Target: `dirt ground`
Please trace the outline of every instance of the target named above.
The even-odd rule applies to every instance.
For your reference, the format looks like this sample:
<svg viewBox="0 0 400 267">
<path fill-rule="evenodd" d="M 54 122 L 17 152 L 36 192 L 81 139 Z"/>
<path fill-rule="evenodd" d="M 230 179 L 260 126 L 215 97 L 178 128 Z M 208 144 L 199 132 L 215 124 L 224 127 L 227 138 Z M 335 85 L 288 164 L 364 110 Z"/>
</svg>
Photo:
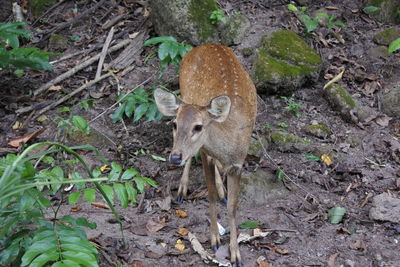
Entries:
<svg viewBox="0 0 400 267">
<path fill-rule="evenodd" d="M 369 218 L 370 197 L 389 191 L 399 197 L 396 181 L 400 178 L 399 156 L 390 151 L 388 143 L 391 136 L 400 138 L 400 121 L 392 119 L 387 126 L 381 126 L 373 121 L 359 125 L 343 121 L 337 112 L 333 111 L 322 95 L 322 87 L 327 82 L 326 77 L 339 74 L 338 67 L 344 66 L 346 71 L 340 83 L 362 104 L 380 113 L 380 97 L 385 88 L 400 81 L 399 54 L 379 59 L 369 57 L 367 51 L 377 45 L 371 40 L 374 34 L 393 25 L 381 24 L 362 12 L 363 1 L 341 1 L 313 1 L 309 8 L 310 13 L 322 7 L 330 6 L 338 8 L 329 11 L 348 26 L 340 31 L 345 42 L 340 44 L 329 29 L 319 28 L 313 36 L 304 39 L 319 52 L 324 61 L 319 81 L 295 92 L 294 98 L 297 103 L 301 103 L 299 119 L 285 109 L 286 103 L 278 96 L 260 95 L 255 136 L 268 137 L 271 130 L 281 129 L 276 124 L 283 122 L 287 124 L 285 131 L 310 140 L 310 145 L 301 150 L 291 149 L 284 150 L 272 145 L 267 145 L 267 157 L 249 158 L 245 166 L 244 177 L 259 171 L 273 186 L 246 191 L 241 198 L 237 222 L 257 221 L 262 223 L 261 229 L 270 231 L 270 235 L 240 245 L 244 266 L 257 266 L 257 258 L 276 266 L 400 266 L 399 225 L 374 221 Z M 144 176 L 152 178 L 160 185 L 158 189 L 148 189 L 143 197 L 139 195 L 140 205 L 119 210 L 123 218 L 127 248 L 122 247 L 121 235 L 110 211 L 80 203 L 81 211 L 71 213 L 69 205 L 63 205 L 60 215 L 82 216 L 97 223 L 97 229 L 87 231 L 91 240 L 99 244 L 101 253 L 100 266 L 113 266 L 118 263 L 128 266 L 208 266 L 192 248 L 187 237 L 177 233 L 178 228 L 183 227 L 194 233 L 205 248 L 209 250 L 208 202 L 205 197 L 199 197 L 205 188 L 200 163 L 192 164 L 189 192 L 193 198 L 181 204 L 174 202 L 168 211 L 163 211 L 155 202 L 162 201 L 170 194 L 175 198 L 182 169 L 152 159 L 151 154 L 167 158 L 172 145 L 172 127 L 166 119 L 158 122 L 131 122 L 112 124 L 110 117 L 112 109 L 91 123 L 91 127 L 113 138 L 116 146 L 106 143 L 98 147 L 109 161 L 117 161 L 126 167 L 135 166 Z M 0 86 L 2 91 L 0 117 L 2 136 L 0 147 L 6 148 L 9 140 L 45 126 L 48 130 L 38 137 L 37 141 L 60 140 L 60 136 L 56 136 L 57 125 L 54 114 L 59 108 L 47 112 L 50 121 L 42 123 L 29 119 L 29 113 L 16 115 L 15 111 L 23 106 L 54 99 L 80 86 L 83 80 L 93 78 L 97 66 L 90 67 L 61 83 L 63 90 L 44 93 L 33 103 L 28 93 L 72 67 L 87 55 L 82 55 L 56 64 L 54 73 L 30 73 L 16 83 L 14 76 L 2 75 Z M 262 35 L 277 29 L 291 29 L 305 37 L 300 21 L 287 10 L 287 1 L 225 1 L 218 1 L 226 11 L 238 10 L 249 18 L 252 25 L 241 45 L 232 47 L 236 54 L 247 70 L 251 70 L 251 57 L 243 57 L 242 48 L 256 48 Z M 62 53 L 68 54 L 88 48 L 89 44 L 102 43 L 108 32 L 100 27 L 109 17 L 116 16 L 121 10 L 104 7 L 97 10 L 96 15 L 60 32 L 64 36 L 76 35 L 85 37 L 83 41 L 72 44 Z M 144 63 L 145 58 L 156 49 L 150 46 L 136 56 L 133 70 L 118 82 L 120 86 L 131 89 L 153 75 L 157 76 L 159 63 L 155 57 Z M 105 88 L 89 112 L 78 112 L 90 121 L 115 103 L 117 83 L 111 80 L 92 87 L 91 92 Z M 143 15 L 144 8 L 133 1 L 122 1 L 120 8 L 132 15 L 127 23 L 117 26 L 129 33 L 144 31 L 148 26 L 152 37 L 151 26 Z M 68 19 L 68 13 L 61 16 L 63 10 L 70 10 L 75 4 L 67 1 L 47 14 L 47 23 L 39 22 L 35 27 L 47 29 Z M 308 135 L 301 129 L 313 121 L 326 124 L 332 131 L 325 139 Z M 328 223 L 327 210 L 335 206 L 345 207 L 347 211 L 343 221 L 338 224 Z M 321 151 L 329 151 L 334 164 L 330 167 L 304 157 L 308 153 L 317 154 Z M 170 69 L 160 81 L 171 88 L 177 89 L 177 74 Z M 149 220 L 166 220 L 166 226 L 155 233 L 145 230 Z M 85 90 L 63 105 L 68 106 L 94 95 Z M 283 183 L 276 180 L 278 166 L 292 179 Z M 227 226 L 226 207 L 221 202 L 219 224 Z M 222 240 L 223 247 L 219 253 L 225 255 L 230 235 L 223 235 Z M 178 239 L 182 239 L 186 249 L 178 252 L 174 247 Z M 11 130 L 16 121 L 26 122 L 23 128 Z M 182 219 L 175 214 L 178 209 L 186 211 L 187 217 Z M 155 77 L 144 88 L 161 83 Z M 135 156 L 134 151 L 145 150 L 146 155 Z M 101 164 L 88 156 L 93 166 Z M 252 233 L 241 228 L 240 232 Z M 83 4 L 82 9 L 90 7 Z M 46 48 L 46 43 L 39 44 Z"/>
</svg>

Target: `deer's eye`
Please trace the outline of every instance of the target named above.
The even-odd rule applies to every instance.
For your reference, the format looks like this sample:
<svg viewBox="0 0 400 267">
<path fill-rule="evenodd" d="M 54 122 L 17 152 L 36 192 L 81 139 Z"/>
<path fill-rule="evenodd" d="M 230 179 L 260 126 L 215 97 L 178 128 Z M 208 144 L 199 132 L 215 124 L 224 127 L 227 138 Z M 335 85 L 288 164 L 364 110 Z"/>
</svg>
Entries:
<svg viewBox="0 0 400 267">
<path fill-rule="evenodd" d="M 202 130 L 203 126 L 204 125 L 195 125 L 193 129 L 194 132 L 200 132 Z"/>
<path fill-rule="evenodd" d="M 177 126 L 176 122 L 173 122 L 172 125 L 174 130 L 178 129 L 177 128 Z"/>
</svg>

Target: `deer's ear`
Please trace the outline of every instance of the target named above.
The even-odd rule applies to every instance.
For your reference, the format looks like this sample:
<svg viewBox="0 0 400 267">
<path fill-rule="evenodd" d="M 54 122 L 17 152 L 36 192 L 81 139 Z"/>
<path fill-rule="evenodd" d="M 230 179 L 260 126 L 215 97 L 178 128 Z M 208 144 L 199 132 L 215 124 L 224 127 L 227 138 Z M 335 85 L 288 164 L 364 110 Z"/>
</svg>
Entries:
<svg viewBox="0 0 400 267">
<path fill-rule="evenodd" d="M 229 97 L 224 95 L 223 96 L 219 96 L 211 100 L 211 102 L 209 106 L 208 111 L 210 114 L 212 119 L 218 122 L 222 122 L 225 121 L 229 114 L 231 106 L 231 101 Z"/>
<path fill-rule="evenodd" d="M 177 110 L 179 106 L 178 100 L 175 95 L 159 88 L 157 88 L 154 92 L 154 96 L 157 107 L 161 114 L 165 116 L 176 116 Z"/>
</svg>

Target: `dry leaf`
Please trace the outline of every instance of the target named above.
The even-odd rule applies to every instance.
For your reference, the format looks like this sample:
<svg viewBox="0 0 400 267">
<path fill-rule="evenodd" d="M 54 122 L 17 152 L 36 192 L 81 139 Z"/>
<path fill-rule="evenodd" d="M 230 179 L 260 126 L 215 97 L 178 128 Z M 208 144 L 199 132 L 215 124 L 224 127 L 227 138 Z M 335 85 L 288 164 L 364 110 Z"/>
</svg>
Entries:
<svg viewBox="0 0 400 267">
<path fill-rule="evenodd" d="M 188 215 L 185 211 L 181 210 L 176 210 L 176 215 L 181 218 L 184 218 L 188 216 Z"/>
<path fill-rule="evenodd" d="M 49 118 L 45 115 L 42 115 L 38 117 L 37 120 L 39 122 L 43 122 L 47 120 Z"/>
<path fill-rule="evenodd" d="M 272 243 L 269 243 L 265 245 L 266 247 L 272 251 L 273 251 L 279 254 L 284 255 L 288 254 L 289 252 L 288 250 L 276 245 Z"/>
<path fill-rule="evenodd" d="M 23 144 L 27 143 L 30 139 L 32 139 L 36 137 L 46 130 L 46 128 L 42 128 L 35 132 L 35 133 L 22 136 L 15 139 L 9 142 L 8 145 L 12 146 L 13 147 L 18 147 Z"/>
<path fill-rule="evenodd" d="M 130 266 L 135 267 L 143 267 L 143 263 L 139 260 L 133 260 L 131 264 L 130 265 Z"/>
<path fill-rule="evenodd" d="M 21 127 L 22 125 L 22 123 L 18 121 L 16 121 L 12 127 L 13 130 L 15 130 Z"/>
<path fill-rule="evenodd" d="M 272 264 L 268 262 L 264 261 L 257 261 L 258 266 L 261 267 L 272 267 Z"/>
<path fill-rule="evenodd" d="M 103 203 L 96 202 L 92 202 L 91 205 L 97 207 L 105 209 L 109 209 L 108 205 L 107 205 Z"/>
<path fill-rule="evenodd" d="M 81 207 L 78 205 L 76 206 L 71 207 L 70 211 L 73 212 L 77 212 L 81 210 Z"/>
<path fill-rule="evenodd" d="M 331 85 L 332 84 L 342 79 L 343 74 L 345 70 L 345 68 L 343 67 L 338 68 L 342 71 L 341 72 L 331 80 L 327 83 L 325 85 L 323 88 L 324 89 Z"/>
<path fill-rule="evenodd" d="M 171 203 L 172 199 L 171 196 L 167 196 L 165 199 L 161 200 L 156 200 L 155 203 L 159 206 L 161 210 L 165 211 L 169 211 L 171 208 Z"/>
<path fill-rule="evenodd" d="M 330 10 L 337 10 L 340 8 L 333 6 L 326 6 L 325 9 Z"/>
<path fill-rule="evenodd" d="M 147 230 L 150 232 L 157 232 L 166 226 L 165 221 L 161 220 L 161 221 L 159 220 L 149 219 L 146 225 Z"/>
<path fill-rule="evenodd" d="M 262 234 L 262 230 L 259 228 L 255 228 L 253 231 L 253 236 L 260 236 Z"/>
<path fill-rule="evenodd" d="M 156 253 L 152 251 L 146 251 L 145 253 L 145 257 L 153 259 L 158 259 L 162 257 L 164 255 Z"/>
<path fill-rule="evenodd" d="M 183 251 L 185 249 L 185 245 L 183 243 L 179 238 L 176 242 L 175 247 L 177 249 L 180 251 Z"/>
<path fill-rule="evenodd" d="M 57 85 L 55 85 L 51 86 L 48 90 L 49 91 L 58 91 L 62 89 L 63 88 L 59 85 L 55 86 Z"/>
<path fill-rule="evenodd" d="M 160 245 L 164 248 L 168 247 L 166 246 L 168 245 L 164 242 L 161 242 Z"/>
<path fill-rule="evenodd" d="M 357 241 L 350 245 L 350 248 L 357 250 L 364 251 L 366 247 L 365 246 L 364 242 L 361 240 L 357 240 Z"/>
<path fill-rule="evenodd" d="M 379 126 L 386 127 L 389 125 L 389 122 L 392 118 L 384 114 L 380 114 L 376 116 L 375 121 Z"/>
<path fill-rule="evenodd" d="M 190 232 L 185 228 L 179 228 L 177 231 L 177 233 L 183 236 L 185 236 Z"/>
<path fill-rule="evenodd" d="M 100 170 L 103 174 L 103 172 L 111 170 L 112 169 L 107 166 L 109 165 L 102 165 L 100 168 Z"/>
<path fill-rule="evenodd" d="M 332 254 L 329 258 L 327 264 L 329 267 L 335 267 L 335 263 L 336 259 L 339 254 L 340 253 L 334 253 L 336 254 Z"/>
<path fill-rule="evenodd" d="M 325 154 L 324 154 L 322 155 L 321 156 L 321 160 L 326 164 L 324 165 L 331 166 L 332 164 L 332 162 L 329 156 Z"/>
</svg>

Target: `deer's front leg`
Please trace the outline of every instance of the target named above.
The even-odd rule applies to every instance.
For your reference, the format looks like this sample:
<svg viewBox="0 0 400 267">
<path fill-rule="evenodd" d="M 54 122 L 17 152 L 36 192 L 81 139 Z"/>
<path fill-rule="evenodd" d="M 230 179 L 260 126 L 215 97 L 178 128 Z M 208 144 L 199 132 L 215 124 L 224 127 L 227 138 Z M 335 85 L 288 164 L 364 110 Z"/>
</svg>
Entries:
<svg viewBox="0 0 400 267">
<path fill-rule="evenodd" d="M 211 246 L 214 251 L 216 251 L 220 245 L 220 238 L 218 230 L 217 221 L 217 209 L 216 205 L 218 194 L 217 196 L 217 191 L 215 181 L 215 169 L 212 159 L 202 152 L 201 151 L 201 156 L 203 167 L 203 169 L 208 191 L 209 209 L 210 222 L 211 242 Z"/>
<path fill-rule="evenodd" d="M 240 189 L 241 166 L 237 165 L 232 165 L 227 172 L 228 178 L 227 176 L 228 194 L 228 210 L 230 233 L 230 253 L 232 266 L 237 267 L 242 267 L 243 265 L 241 261 L 241 257 L 237 240 L 238 235 L 237 232 L 236 217 L 236 213 L 238 205 L 238 200 Z"/>
<path fill-rule="evenodd" d="M 191 165 L 191 159 L 192 158 L 188 159 L 185 165 L 183 173 L 181 178 L 176 201 L 182 203 L 183 201 L 183 200 L 187 198 L 187 194 L 189 178 L 189 172 Z"/>
</svg>

